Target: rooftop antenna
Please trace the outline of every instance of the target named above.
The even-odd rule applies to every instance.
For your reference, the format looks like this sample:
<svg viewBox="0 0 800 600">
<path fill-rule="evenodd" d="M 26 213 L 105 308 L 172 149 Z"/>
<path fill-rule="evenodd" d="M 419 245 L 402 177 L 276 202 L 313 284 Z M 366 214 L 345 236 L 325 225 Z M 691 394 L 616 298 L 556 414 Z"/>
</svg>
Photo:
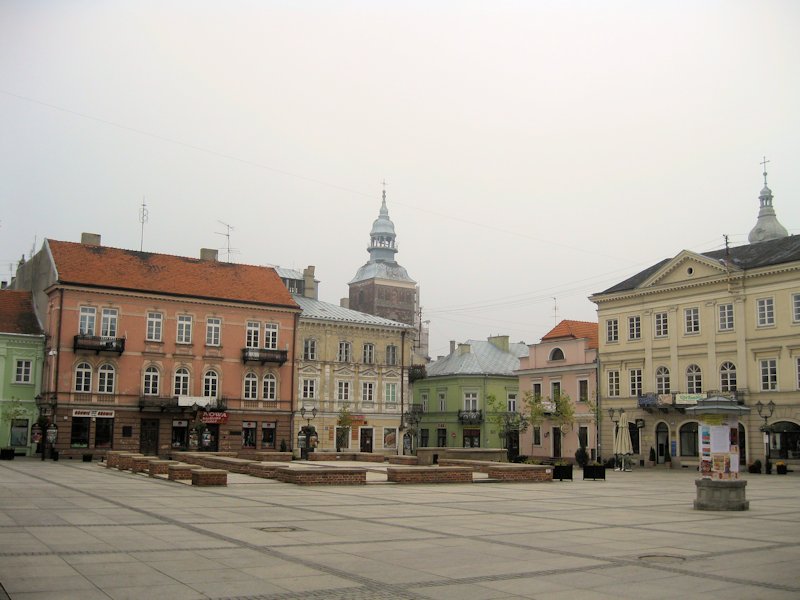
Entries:
<svg viewBox="0 0 800 600">
<path fill-rule="evenodd" d="M 215 232 L 216 234 L 224 236 L 226 239 L 226 245 L 219 249 L 225 250 L 227 254 L 226 262 L 230 262 L 231 254 L 239 252 L 236 248 L 231 248 L 230 241 L 231 233 L 234 229 L 234 227 L 218 219 L 218 223 L 222 224 L 226 228 L 226 232 Z"/>
<path fill-rule="evenodd" d="M 554 306 L 553 311 L 554 309 L 554 326 L 558 324 L 558 311 L 557 298 L 553 297 L 554 302 Z"/>
<path fill-rule="evenodd" d="M 143 196 L 141 207 L 139 210 L 139 220 L 141 224 L 140 245 L 140 252 L 143 251 L 143 242 L 144 226 L 148 219 L 149 213 L 145 201 L 145 197 Z"/>
</svg>

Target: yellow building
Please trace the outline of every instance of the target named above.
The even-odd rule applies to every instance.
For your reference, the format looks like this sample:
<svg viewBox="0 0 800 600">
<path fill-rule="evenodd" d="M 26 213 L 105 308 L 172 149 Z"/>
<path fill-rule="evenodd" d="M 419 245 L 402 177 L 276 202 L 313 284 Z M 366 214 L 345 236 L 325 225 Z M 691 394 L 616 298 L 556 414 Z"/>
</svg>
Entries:
<svg viewBox="0 0 800 600">
<path fill-rule="evenodd" d="M 631 424 L 635 458 L 646 462 L 653 447 L 658 463 L 664 463 L 669 452 L 674 465 L 695 466 L 698 462 L 697 421 L 684 411 L 699 398 L 714 394 L 729 395 L 752 410 L 739 421 L 743 462 L 763 461 L 767 452 L 763 430 L 767 426 L 770 461 L 783 460 L 800 464 L 800 236 L 788 236 L 774 217 L 771 191 L 765 186 L 760 198 L 762 210 L 751 240 L 768 240 L 706 253 L 696 253 L 685 250 L 590 298 L 598 306 L 601 412 L 605 417 L 601 426 L 602 455 L 607 458 L 612 454 L 614 422 L 623 408 Z"/>
</svg>

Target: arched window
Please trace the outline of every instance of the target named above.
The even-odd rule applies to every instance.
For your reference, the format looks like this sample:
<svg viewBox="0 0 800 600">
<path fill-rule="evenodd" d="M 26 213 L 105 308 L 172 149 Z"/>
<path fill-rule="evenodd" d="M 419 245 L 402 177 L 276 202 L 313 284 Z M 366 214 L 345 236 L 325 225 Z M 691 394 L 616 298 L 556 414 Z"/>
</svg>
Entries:
<svg viewBox="0 0 800 600">
<path fill-rule="evenodd" d="M 732 392 L 737 390 L 737 383 L 736 366 L 731 362 L 724 362 L 720 367 L 720 390 L 724 392 Z"/>
<path fill-rule="evenodd" d="M 702 376 L 700 367 L 694 364 L 688 366 L 686 373 L 687 391 L 689 393 L 702 393 Z"/>
<path fill-rule="evenodd" d="M 159 371 L 157 367 L 150 365 L 152 366 L 147 367 L 144 374 L 143 394 L 149 396 L 158 396 L 159 392 Z"/>
<path fill-rule="evenodd" d="M 698 446 L 698 426 L 697 422 L 690 422 L 682 425 L 679 430 L 680 456 L 687 457 L 699 457 Z"/>
<path fill-rule="evenodd" d="M 102 394 L 113 394 L 115 387 L 115 367 L 109 364 L 105 364 L 100 366 L 98 373 L 98 392 Z"/>
<path fill-rule="evenodd" d="M 559 348 L 554 348 L 551 353 L 550 355 L 550 359 L 548 360 L 553 361 L 564 360 L 565 358 L 563 351 Z"/>
<path fill-rule="evenodd" d="M 800 457 L 800 425 L 789 421 L 777 421 L 771 425 L 769 457 L 774 458 L 787 459 Z"/>
<path fill-rule="evenodd" d="M 75 392 L 89 393 L 91 392 L 92 378 L 92 370 L 90 365 L 84 362 L 77 365 L 75 372 Z"/>
<path fill-rule="evenodd" d="M 244 394 L 243 398 L 246 400 L 256 400 L 258 392 L 258 380 L 256 375 L 252 372 L 248 372 L 244 378 Z"/>
<path fill-rule="evenodd" d="M 176 369 L 174 377 L 174 395 L 179 396 L 189 396 L 190 380 L 190 374 L 188 369 L 184 367 Z"/>
<path fill-rule="evenodd" d="M 659 394 L 669 394 L 671 390 L 670 383 L 670 373 L 668 368 L 661 366 L 656 371 L 656 392 Z"/>
<path fill-rule="evenodd" d="M 219 377 L 216 371 L 210 370 L 204 374 L 203 385 L 203 396 L 209 398 L 218 398 L 218 383 Z"/>
<path fill-rule="evenodd" d="M 265 400 L 272 401 L 276 400 L 276 380 L 275 376 L 271 374 L 266 374 L 263 379 L 263 399 Z"/>
</svg>

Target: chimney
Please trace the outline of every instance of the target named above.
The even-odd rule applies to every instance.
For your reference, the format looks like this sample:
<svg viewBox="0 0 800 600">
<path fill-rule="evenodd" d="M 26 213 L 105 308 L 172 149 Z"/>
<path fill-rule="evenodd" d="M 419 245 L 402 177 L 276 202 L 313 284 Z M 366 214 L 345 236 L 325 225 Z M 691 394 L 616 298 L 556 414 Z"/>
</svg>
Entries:
<svg viewBox="0 0 800 600">
<path fill-rule="evenodd" d="M 218 250 L 216 249 L 200 248 L 200 256 L 201 260 L 218 261 Z"/>
<path fill-rule="evenodd" d="M 304 283 L 304 297 L 318 300 L 318 296 L 317 281 L 314 276 L 315 274 L 315 266 L 310 265 L 303 271 Z"/>
<path fill-rule="evenodd" d="M 99 234 L 83 232 L 81 235 L 81 244 L 89 245 L 93 245 L 100 246 L 101 244 L 101 235 Z"/>
<path fill-rule="evenodd" d="M 450 354 L 454 353 L 456 348 L 456 342 L 455 340 L 451 340 L 450 343 Z"/>
<path fill-rule="evenodd" d="M 471 352 L 471 345 L 466 343 L 462 343 L 458 345 L 458 349 L 459 355 L 463 355 L 468 354 Z"/>
<path fill-rule="evenodd" d="M 498 335 L 496 336 L 490 336 L 488 339 L 489 342 L 500 350 L 505 352 L 509 352 L 509 336 L 505 335 Z"/>
<path fill-rule="evenodd" d="M 345 297 L 340 299 L 340 306 L 344 308 L 350 308 L 349 305 L 349 297 Z"/>
</svg>

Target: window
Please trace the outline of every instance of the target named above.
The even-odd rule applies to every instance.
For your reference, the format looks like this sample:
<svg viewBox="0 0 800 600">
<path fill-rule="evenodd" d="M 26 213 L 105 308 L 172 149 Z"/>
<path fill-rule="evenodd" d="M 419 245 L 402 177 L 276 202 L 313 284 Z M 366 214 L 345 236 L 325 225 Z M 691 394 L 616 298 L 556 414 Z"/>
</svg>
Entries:
<svg viewBox="0 0 800 600">
<path fill-rule="evenodd" d="M 205 372 L 203 380 L 203 396 L 207 398 L 212 398 L 216 399 L 218 396 L 219 377 L 216 371 L 210 370 Z"/>
<path fill-rule="evenodd" d="M 478 411 L 478 392 L 464 392 L 464 410 L 469 411 Z"/>
<path fill-rule="evenodd" d="M 144 374 L 143 394 L 147 396 L 158 396 L 159 392 L 159 372 L 157 367 L 150 365 L 152 366 L 147 367 Z"/>
<path fill-rule="evenodd" d="M 606 326 L 607 342 L 618 342 L 618 319 L 610 319 L 606 321 Z"/>
<path fill-rule="evenodd" d="M 337 381 L 337 401 L 340 403 L 346 403 L 350 401 L 350 381 Z"/>
<path fill-rule="evenodd" d="M 82 335 L 86 335 L 93 336 L 95 333 L 96 311 L 95 307 L 80 307 L 79 334 Z"/>
<path fill-rule="evenodd" d="M 338 348 L 337 361 L 342 362 L 351 362 L 351 346 L 350 342 L 344 341 L 340 341 Z"/>
<path fill-rule="evenodd" d="M 420 395 L 420 399 L 421 409 L 423 413 L 427 413 L 428 411 L 428 403 L 429 399 L 428 397 L 428 393 L 421 393 Z M 798 364 L 799 364 L 800 367 L 800 361 Z"/>
<path fill-rule="evenodd" d="M 729 331 L 734 329 L 734 321 L 733 304 L 722 304 L 718 306 L 719 324 L 719 331 Z"/>
<path fill-rule="evenodd" d="M 277 382 L 276 377 L 272 374 L 266 374 L 263 379 L 262 386 L 262 395 L 264 400 L 269 401 L 277 401 Z"/>
<path fill-rule="evenodd" d="M 507 412 L 516 412 L 517 408 L 517 392 L 508 392 L 507 397 Z"/>
<path fill-rule="evenodd" d="M 302 396 L 301 396 L 303 400 L 311 400 L 316 399 L 316 380 L 307 378 L 302 380 Z"/>
<path fill-rule="evenodd" d="M 264 345 L 265 349 L 278 349 L 278 325 L 274 323 L 265 323 L 265 338 Z"/>
<path fill-rule="evenodd" d="M 542 385 L 540 382 L 536 382 L 532 384 L 532 391 L 534 398 L 541 398 L 542 396 Z"/>
<path fill-rule="evenodd" d="M 607 371 L 608 393 L 608 397 L 616 397 L 620 395 L 620 376 L 619 371 L 615 370 Z"/>
<path fill-rule="evenodd" d="M 189 396 L 189 387 L 190 379 L 188 368 L 182 367 L 175 370 L 174 381 L 174 395 L 179 396 Z"/>
<path fill-rule="evenodd" d="M 304 339 L 303 354 L 303 360 L 316 360 L 316 352 L 317 354 L 316 345 L 316 340 L 311 338 Z"/>
<path fill-rule="evenodd" d="M 89 439 L 90 417 L 73 417 L 71 425 L 70 442 L 70 446 L 73 448 L 88 448 L 89 444 Z"/>
<path fill-rule="evenodd" d="M 397 365 L 397 359 L 398 355 L 397 350 L 397 346 L 393 345 L 386 346 L 386 365 Z"/>
<path fill-rule="evenodd" d="M 584 426 L 579 426 L 578 434 L 579 446 L 585 449 L 588 445 L 588 427 Z"/>
<path fill-rule="evenodd" d="M 396 404 L 397 400 L 397 383 L 385 383 L 385 404 Z"/>
<path fill-rule="evenodd" d="M 206 326 L 206 345 L 211 346 L 220 346 L 221 328 L 221 318 L 212 317 L 207 319 Z"/>
<path fill-rule="evenodd" d="M 792 298 L 793 312 L 793 322 L 800 322 L 800 293 L 796 294 L 793 294 Z"/>
<path fill-rule="evenodd" d="M 536 446 L 541 446 L 541 427 L 539 426 L 534 426 L 533 429 L 533 445 Z"/>
<path fill-rule="evenodd" d="M 147 312 L 147 324 L 146 341 L 161 342 L 162 340 L 163 316 L 161 312 Z"/>
<path fill-rule="evenodd" d="M 98 373 L 98 392 L 101 394 L 113 394 L 115 387 L 115 369 L 113 365 L 105 364 L 100 366 Z"/>
<path fill-rule="evenodd" d="M 629 340 L 637 340 L 641 339 L 641 317 L 637 315 L 628 318 L 629 334 Z"/>
<path fill-rule="evenodd" d="M 777 390 L 777 359 L 764 359 L 760 361 L 761 385 L 761 391 L 773 391 Z"/>
<path fill-rule="evenodd" d="M 177 331 L 176 342 L 179 343 L 190 344 L 192 341 L 192 317 L 188 315 L 179 315 L 177 318 Z"/>
<path fill-rule="evenodd" d="M 589 397 L 588 380 L 578 380 L 578 402 L 588 402 Z"/>
<path fill-rule="evenodd" d="M 22 384 L 27 384 L 32 383 L 32 361 L 27 359 L 21 359 L 16 361 L 15 378 L 13 383 Z"/>
<path fill-rule="evenodd" d="M 87 363 L 81 363 L 77 365 L 75 373 L 75 391 L 82 393 L 91 393 L 92 377 L 92 373 L 91 366 Z"/>
<path fill-rule="evenodd" d="M 702 393 L 702 376 L 700 367 L 694 364 L 687 366 L 686 376 L 687 380 L 687 393 Z"/>
<path fill-rule="evenodd" d="M 657 394 L 669 394 L 671 389 L 670 382 L 670 373 L 668 368 L 661 366 L 656 371 L 656 390 Z"/>
<path fill-rule="evenodd" d="M 446 392 L 438 392 L 438 399 L 439 411 L 442 412 L 446 412 L 447 408 L 446 396 Z"/>
<path fill-rule="evenodd" d="M 365 364 L 370 364 L 374 363 L 374 354 L 375 350 L 374 348 L 374 344 L 370 343 L 366 343 L 363 345 L 362 362 Z"/>
<path fill-rule="evenodd" d="M 429 441 L 430 431 L 426 428 L 422 428 L 420 431 L 420 436 L 419 447 L 429 447 Z"/>
<path fill-rule="evenodd" d="M 256 349 L 260 347 L 260 322 L 248 321 L 246 324 L 246 348 Z"/>
<path fill-rule="evenodd" d="M 114 418 L 97 418 L 95 424 L 95 440 L 94 444 L 95 448 L 112 448 Z"/>
<path fill-rule="evenodd" d="M 631 397 L 638 397 L 642 395 L 642 369 L 632 369 L 629 371 L 630 393 Z"/>
<path fill-rule="evenodd" d="M 762 298 L 757 300 L 757 325 L 760 327 L 775 325 L 774 314 L 774 302 L 773 298 Z"/>
<path fill-rule="evenodd" d="M 680 456 L 695 457 L 699 456 L 698 447 L 698 425 L 695 421 L 682 425 L 679 430 L 680 450 Z"/>
<path fill-rule="evenodd" d="M 102 310 L 101 325 L 101 331 L 100 335 L 104 337 L 117 337 L 118 312 L 117 309 L 105 308 Z"/>
<path fill-rule="evenodd" d="M 561 361 L 565 360 L 565 357 L 563 351 L 559 348 L 554 348 L 551 353 L 550 356 L 550 361 Z"/>
<path fill-rule="evenodd" d="M 362 391 L 361 400 L 363 404 L 370 404 L 374 402 L 374 382 L 362 382 Z"/>
<path fill-rule="evenodd" d="M 668 314 L 665 312 L 661 312 L 654 315 L 655 319 L 655 337 L 664 337 L 668 336 Z"/>
<path fill-rule="evenodd" d="M 277 422 L 264 422 L 262 425 L 262 440 L 261 438 L 262 448 L 267 448 L 274 449 L 276 446 L 276 436 Z"/>
<path fill-rule="evenodd" d="M 397 449 L 397 429 L 384 427 L 383 430 L 383 449 Z"/>
<path fill-rule="evenodd" d="M 799 356 L 796 360 L 796 373 L 797 377 L 796 382 L 797 389 L 800 389 L 800 358 Z"/>
<path fill-rule="evenodd" d="M 700 331 L 699 312 L 699 308 L 695 307 L 691 308 L 684 309 L 685 321 L 685 334 L 693 334 L 701 332 Z"/>
<path fill-rule="evenodd" d="M 243 421 L 241 433 L 242 439 L 242 447 L 252 449 L 256 448 L 256 443 L 257 421 Z"/>
<path fill-rule="evenodd" d="M 246 400 L 256 400 L 258 396 L 258 378 L 254 373 L 250 372 L 245 375 L 244 380 L 244 393 L 243 398 Z"/>
<path fill-rule="evenodd" d="M 560 397 L 561 393 L 561 381 L 552 381 L 551 384 L 551 399 L 555 400 Z"/>
<path fill-rule="evenodd" d="M 720 390 L 724 392 L 732 392 L 737 390 L 737 383 L 736 366 L 730 362 L 723 362 L 720 367 Z"/>
</svg>

